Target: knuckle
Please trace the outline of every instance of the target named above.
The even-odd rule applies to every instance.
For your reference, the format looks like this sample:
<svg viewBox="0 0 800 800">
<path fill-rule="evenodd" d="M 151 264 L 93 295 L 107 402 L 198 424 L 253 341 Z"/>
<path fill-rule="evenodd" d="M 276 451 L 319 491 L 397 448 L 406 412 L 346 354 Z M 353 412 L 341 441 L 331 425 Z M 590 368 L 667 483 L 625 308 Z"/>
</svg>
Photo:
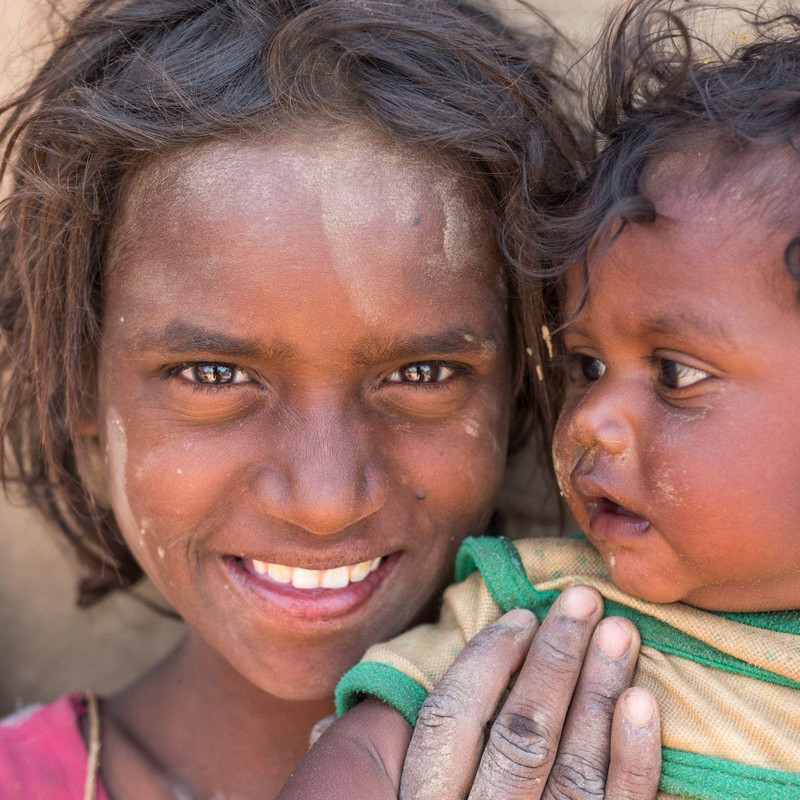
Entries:
<svg viewBox="0 0 800 800">
<path fill-rule="evenodd" d="M 572 666 L 579 662 L 579 654 L 572 652 L 568 649 L 557 639 L 543 638 L 538 643 L 542 659 L 547 665 L 552 667 L 556 670 Z"/>
<path fill-rule="evenodd" d="M 467 644 L 463 652 L 467 653 L 476 651 L 482 654 L 496 655 L 498 649 L 509 645 L 517 640 L 521 630 L 505 625 L 496 623 L 482 630 L 473 637 Z"/>
<path fill-rule="evenodd" d="M 611 719 L 618 699 L 618 693 L 607 689 L 614 687 L 604 687 L 587 686 L 584 690 L 584 698 L 587 712 L 594 713 L 599 712 L 603 718 Z"/>
<path fill-rule="evenodd" d="M 619 785 L 616 791 L 620 796 L 632 800 L 642 800 L 653 796 L 653 789 L 658 785 L 661 775 L 660 765 L 639 765 L 628 767 L 619 776 Z"/>
<path fill-rule="evenodd" d="M 427 698 L 420 709 L 417 722 L 417 729 L 427 730 L 453 727 L 464 709 L 466 698 L 456 687 L 448 685 L 444 687 L 440 684 Z"/>
<path fill-rule="evenodd" d="M 549 776 L 546 798 L 554 800 L 602 800 L 605 795 L 605 766 L 601 767 L 592 759 L 571 754 L 560 755 Z"/>
<path fill-rule="evenodd" d="M 555 755 L 555 743 L 544 733 L 550 727 L 542 721 L 518 714 L 506 713 L 498 718 L 491 730 L 486 753 L 491 760 L 495 771 L 522 780 L 529 780 L 542 777 L 547 771 Z"/>
</svg>

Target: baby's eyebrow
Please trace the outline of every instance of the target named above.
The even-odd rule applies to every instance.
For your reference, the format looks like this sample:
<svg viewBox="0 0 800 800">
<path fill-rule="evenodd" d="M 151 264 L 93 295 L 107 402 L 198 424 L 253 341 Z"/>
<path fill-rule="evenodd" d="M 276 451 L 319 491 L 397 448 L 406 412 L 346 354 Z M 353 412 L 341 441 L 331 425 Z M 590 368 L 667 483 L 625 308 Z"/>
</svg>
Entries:
<svg viewBox="0 0 800 800">
<path fill-rule="evenodd" d="M 463 326 L 445 331 L 408 337 L 395 337 L 385 341 L 372 340 L 365 342 L 354 351 L 354 358 L 358 363 L 369 364 L 419 357 L 428 354 L 452 355 L 479 352 L 494 352 L 499 350 L 499 343 L 492 338 L 478 334 L 469 327 Z"/>
<path fill-rule="evenodd" d="M 664 313 L 647 316 L 637 321 L 637 333 L 652 334 L 678 335 L 690 333 L 700 335 L 705 339 L 722 345 L 729 346 L 733 344 L 733 334 L 717 319 L 711 319 L 709 315 L 688 310 L 682 310 L 674 312 Z M 624 328 L 624 322 L 617 327 Z"/>
<path fill-rule="evenodd" d="M 135 347 L 142 350 L 155 350 L 176 355 L 186 355 L 194 353 L 210 353 L 227 356 L 233 358 L 258 359 L 274 361 L 288 359 L 291 355 L 290 348 L 284 343 L 278 342 L 268 346 L 258 340 L 238 337 L 182 320 L 173 320 L 159 334 L 148 330 L 134 340 Z"/>
<path fill-rule="evenodd" d="M 654 334 L 679 337 L 689 335 L 701 337 L 706 342 L 730 349 L 735 346 L 735 334 L 725 327 L 720 320 L 710 318 L 709 315 L 688 310 L 679 310 L 639 316 L 617 315 L 612 319 L 612 327 L 616 334 L 624 337 L 641 339 Z M 588 319 L 581 315 L 564 325 L 563 332 L 590 338 L 588 330 Z"/>
</svg>

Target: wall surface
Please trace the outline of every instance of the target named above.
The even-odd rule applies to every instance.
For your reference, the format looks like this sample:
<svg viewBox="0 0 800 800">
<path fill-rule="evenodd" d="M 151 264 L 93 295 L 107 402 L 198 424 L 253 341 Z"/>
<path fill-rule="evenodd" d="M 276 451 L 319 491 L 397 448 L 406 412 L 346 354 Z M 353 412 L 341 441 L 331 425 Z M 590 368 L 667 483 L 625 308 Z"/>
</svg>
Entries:
<svg viewBox="0 0 800 800">
<path fill-rule="evenodd" d="M 182 624 L 159 617 L 128 596 L 117 596 L 86 612 L 74 608 L 75 567 L 68 552 L 57 543 L 57 538 L 30 512 L 16 507 L 0 497 L 0 696 L 0 714 L 29 702 L 52 699 L 59 694 L 77 688 L 90 688 L 105 693 L 124 685 L 170 649 L 182 632 Z M 5 96 L 22 83 L 31 70 L 47 36 L 38 0 L 0 0 L 0 95 Z M 543 0 L 538 5 L 568 34 L 585 33 L 600 19 L 606 0 Z M 534 469 L 525 463 L 516 473 L 508 492 L 511 506 L 523 513 Z M 24 53 L 25 48 L 39 44 L 39 51 Z"/>
</svg>

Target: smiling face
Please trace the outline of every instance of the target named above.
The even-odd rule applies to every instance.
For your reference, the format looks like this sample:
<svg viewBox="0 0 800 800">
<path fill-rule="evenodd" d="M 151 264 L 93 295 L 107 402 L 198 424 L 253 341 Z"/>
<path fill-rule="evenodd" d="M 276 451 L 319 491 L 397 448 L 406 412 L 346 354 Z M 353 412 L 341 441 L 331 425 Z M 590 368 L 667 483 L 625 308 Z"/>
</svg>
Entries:
<svg viewBox="0 0 800 800">
<path fill-rule="evenodd" d="M 556 433 L 554 453 L 560 485 L 577 522 L 606 560 L 616 584 L 633 595 L 658 602 L 683 601 L 703 608 L 734 611 L 800 608 L 800 386 L 800 305 L 797 285 L 783 267 L 783 250 L 794 233 L 764 222 L 742 202 L 742 191 L 734 186 L 716 194 L 665 198 L 657 204 L 660 217 L 650 225 L 630 225 L 593 271 L 588 303 L 565 330 L 564 345 L 571 361 L 571 385 Z M 583 291 L 581 275 L 568 276 L 568 307 L 576 311 Z"/>
<path fill-rule="evenodd" d="M 143 568 L 197 634 L 251 682 L 274 695 L 290 699 L 324 698 L 368 645 L 400 632 L 419 616 L 449 578 L 454 554 L 464 536 L 481 532 L 492 511 L 504 467 L 511 400 L 509 337 L 499 261 L 491 230 L 464 178 L 362 133 L 287 136 L 277 143 L 207 146 L 149 167 L 131 183 L 122 211 L 105 286 L 99 417 L 113 507 L 126 541 Z"/>
</svg>

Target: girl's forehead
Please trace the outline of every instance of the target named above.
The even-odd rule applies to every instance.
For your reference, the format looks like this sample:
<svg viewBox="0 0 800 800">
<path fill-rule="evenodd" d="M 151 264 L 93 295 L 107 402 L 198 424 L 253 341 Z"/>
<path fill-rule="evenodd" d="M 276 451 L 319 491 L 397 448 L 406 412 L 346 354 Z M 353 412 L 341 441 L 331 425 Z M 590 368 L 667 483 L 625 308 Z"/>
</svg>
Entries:
<svg viewBox="0 0 800 800">
<path fill-rule="evenodd" d="M 503 270 L 489 213 L 473 183 L 465 173 L 447 162 L 433 162 L 403 147 L 350 131 L 286 136 L 274 141 L 206 145 L 149 165 L 128 184 L 112 248 L 104 301 L 106 313 L 157 326 L 192 307 L 220 315 L 225 320 L 253 318 L 251 328 L 260 335 L 279 324 L 275 304 L 291 299 L 284 326 L 289 333 L 321 326 L 336 327 L 344 339 L 376 332 L 389 336 L 420 324 L 420 313 L 458 327 L 468 320 L 487 329 L 497 326 L 504 306 Z M 270 308 L 269 325 L 262 311 Z"/>
<path fill-rule="evenodd" d="M 329 130 L 316 126 L 287 132 L 268 141 L 261 139 L 203 144 L 152 160 L 129 179 L 124 188 L 113 242 L 122 244 L 132 236 L 139 245 L 144 237 L 165 236 L 190 224 L 204 225 L 239 216 L 246 228 L 247 217 L 303 213 L 316 216 L 332 239 L 353 234 L 373 223 L 410 228 L 425 228 L 427 235 L 441 240 L 442 267 L 454 270 L 471 260 L 471 254 L 480 251 L 484 257 L 495 248 L 490 208 L 477 176 L 468 174 L 454 160 L 432 156 L 359 126 Z"/>
</svg>

